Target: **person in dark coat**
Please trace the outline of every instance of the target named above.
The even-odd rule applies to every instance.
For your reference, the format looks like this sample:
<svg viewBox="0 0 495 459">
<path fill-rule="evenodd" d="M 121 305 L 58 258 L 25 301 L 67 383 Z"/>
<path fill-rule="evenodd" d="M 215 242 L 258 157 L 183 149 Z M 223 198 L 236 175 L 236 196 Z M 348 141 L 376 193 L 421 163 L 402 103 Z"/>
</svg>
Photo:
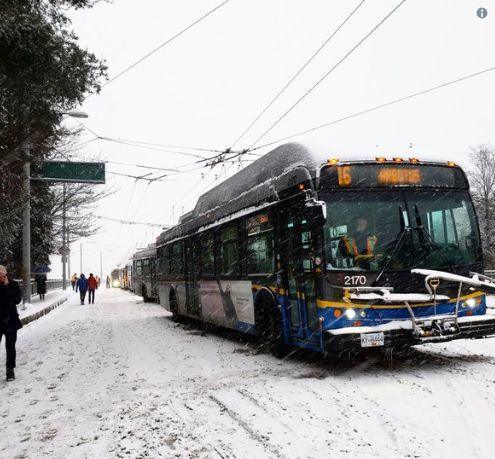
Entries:
<svg viewBox="0 0 495 459">
<path fill-rule="evenodd" d="M 80 295 L 81 305 L 84 305 L 85 298 L 88 288 L 88 281 L 83 273 L 82 272 L 76 284 L 76 292 L 79 291 Z"/>
<path fill-rule="evenodd" d="M 14 369 L 16 366 L 16 350 L 15 345 L 17 337 L 17 330 L 23 327 L 19 317 L 17 309 L 17 304 L 21 303 L 22 297 L 19 284 L 8 276 L 6 267 L 0 264 L 0 341 L 5 334 L 7 359 L 6 360 L 6 372 L 7 382 L 15 379 Z"/>
<path fill-rule="evenodd" d="M 37 285 L 37 292 L 40 298 L 40 300 L 44 301 L 46 292 L 47 290 L 47 278 L 46 274 L 42 273 L 40 273 L 35 275 L 35 281 Z"/>
</svg>

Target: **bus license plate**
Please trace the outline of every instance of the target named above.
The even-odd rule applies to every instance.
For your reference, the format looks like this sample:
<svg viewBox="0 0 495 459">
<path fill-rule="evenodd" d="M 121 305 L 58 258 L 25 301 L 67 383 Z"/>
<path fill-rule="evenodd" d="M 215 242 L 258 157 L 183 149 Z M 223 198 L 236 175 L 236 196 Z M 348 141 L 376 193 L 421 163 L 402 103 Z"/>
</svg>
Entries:
<svg viewBox="0 0 495 459">
<path fill-rule="evenodd" d="M 384 346 L 384 333 L 382 332 L 379 332 L 375 333 L 370 333 L 362 334 L 360 335 L 361 339 L 361 347 L 371 347 Z"/>
</svg>

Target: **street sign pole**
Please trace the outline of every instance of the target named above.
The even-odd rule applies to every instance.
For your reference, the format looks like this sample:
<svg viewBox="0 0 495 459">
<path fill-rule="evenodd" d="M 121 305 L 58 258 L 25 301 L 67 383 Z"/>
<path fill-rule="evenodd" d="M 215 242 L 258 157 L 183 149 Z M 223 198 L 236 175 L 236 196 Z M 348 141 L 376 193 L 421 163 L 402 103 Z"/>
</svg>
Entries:
<svg viewBox="0 0 495 459">
<path fill-rule="evenodd" d="M 65 292 L 67 285 L 67 258 L 66 249 L 67 245 L 66 236 L 66 185 L 64 182 L 63 186 L 62 219 L 62 249 L 63 247 L 62 254 L 62 287 Z"/>
<path fill-rule="evenodd" d="M 30 144 L 25 143 L 23 148 L 26 158 L 23 167 L 23 184 L 22 182 L 24 199 L 23 218 L 22 241 L 22 271 L 23 287 L 23 309 L 26 309 L 26 303 L 30 303 L 31 297 L 31 218 L 30 195 Z"/>
</svg>

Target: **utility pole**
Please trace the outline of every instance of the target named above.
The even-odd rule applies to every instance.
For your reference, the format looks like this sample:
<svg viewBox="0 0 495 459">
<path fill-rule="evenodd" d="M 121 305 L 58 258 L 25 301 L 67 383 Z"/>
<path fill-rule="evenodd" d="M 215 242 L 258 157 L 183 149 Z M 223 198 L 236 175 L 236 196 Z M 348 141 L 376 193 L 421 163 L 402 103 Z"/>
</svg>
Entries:
<svg viewBox="0 0 495 459">
<path fill-rule="evenodd" d="M 62 219 L 62 251 L 61 249 L 62 257 L 62 286 L 63 290 L 66 290 L 67 284 L 67 255 L 68 257 L 66 239 L 67 239 L 66 232 L 66 185 L 64 182 L 63 186 Z"/>
<path fill-rule="evenodd" d="M 23 167 L 23 184 L 22 182 L 24 200 L 23 217 L 22 242 L 22 257 L 23 291 L 23 308 L 26 308 L 25 304 L 30 302 L 31 296 L 31 217 L 30 194 L 30 153 L 31 145 L 26 142 L 23 147 L 26 158 Z"/>
<path fill-rule="evenodd" d="M 66 230 L 66 238 L 68 251 L 67 260 L 67 271 L 69 276 L 71 276 L 71 272 L 70 255 L 70 235 L 68 230 Z"/>
<path fill-rule="evenodd" d="M 80 243 L 80 275 L 83 271 L 83 267 L 82 252 L 82 243 Z"/>
</svg>

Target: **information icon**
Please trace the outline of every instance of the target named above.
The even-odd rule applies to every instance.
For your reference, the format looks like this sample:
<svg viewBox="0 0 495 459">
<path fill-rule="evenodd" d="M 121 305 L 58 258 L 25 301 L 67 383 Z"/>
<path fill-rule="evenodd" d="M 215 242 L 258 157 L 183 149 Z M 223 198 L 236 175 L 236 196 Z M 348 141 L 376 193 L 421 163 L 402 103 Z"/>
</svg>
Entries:
<svg viewBox="0 0 495 459">
<path fill-rule="evenodd" d="M 485 18 L 488 14 L 488 12 L 486 8 L 480 7 L 477 11 L 477 16 L 480 18 Z"/>
</svg>

